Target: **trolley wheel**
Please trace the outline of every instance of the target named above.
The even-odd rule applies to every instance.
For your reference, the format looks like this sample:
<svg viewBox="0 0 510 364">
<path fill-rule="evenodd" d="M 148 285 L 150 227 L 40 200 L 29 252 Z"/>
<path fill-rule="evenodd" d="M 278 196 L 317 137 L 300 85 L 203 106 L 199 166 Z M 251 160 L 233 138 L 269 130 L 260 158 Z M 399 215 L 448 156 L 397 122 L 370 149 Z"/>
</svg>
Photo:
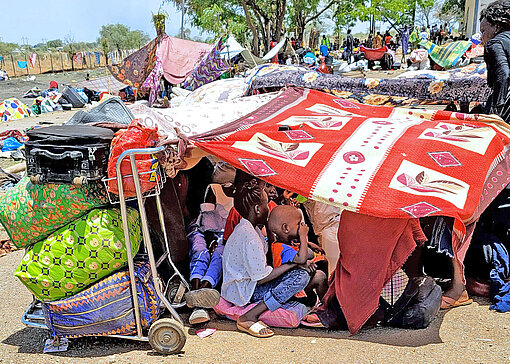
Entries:
<svg viewBox="0 0 510 364">
<path fill-rule="evenodd" d="M 77 177 L 74 177 L 73 181 L 73 185 L 80 187 L 83 185 L 84 185 L 88 182 L 87 181 L 85 176 L 81 176 Z"/>
<path fill-rule="evenodd" d="M 154 322 L 149 329 L 148 335 L 149 343 L 154 350 L 162 354 L 172 354 L 180 352 L 183 347 L 184 347 L 186 340 L 185 332 L 181 324 L 174 320 L 167 318 L 163 318 Z"/>
<path fill-rule="evenodd" d="M 36 185 L 40 183 L 41 177 L 39 174 L 37 175 L 31 175 L 30 177 L 30 181 L 31 183 Z"/>
</svg>

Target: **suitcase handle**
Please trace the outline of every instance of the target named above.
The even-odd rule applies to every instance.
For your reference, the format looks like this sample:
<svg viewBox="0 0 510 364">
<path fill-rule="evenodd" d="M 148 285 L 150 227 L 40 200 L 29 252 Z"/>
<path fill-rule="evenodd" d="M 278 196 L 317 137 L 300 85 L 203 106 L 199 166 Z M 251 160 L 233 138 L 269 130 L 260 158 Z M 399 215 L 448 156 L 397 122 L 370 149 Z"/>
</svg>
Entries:
<svg viewBox="0 0 510 364">
<path fill-rule="evenodd" d="M 66 158 L 76 159 L 80 159 L 83 158 L 83 153 L 78 151 L 68 151 L 61 154 L 56 154 L 39 148 L 35 148 L 30 151 L 30 155 L 35 155 L 33 156 L 41 155 L 49 158 L 58 160 Z"/>
</svg>

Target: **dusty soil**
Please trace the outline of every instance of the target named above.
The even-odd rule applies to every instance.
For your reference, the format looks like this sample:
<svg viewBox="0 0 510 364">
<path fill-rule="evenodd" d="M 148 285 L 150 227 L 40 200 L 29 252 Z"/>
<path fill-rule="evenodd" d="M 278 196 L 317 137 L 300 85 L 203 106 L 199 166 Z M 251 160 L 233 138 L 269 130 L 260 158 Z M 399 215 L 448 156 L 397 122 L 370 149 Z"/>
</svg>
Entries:
<svg viewBox="0 0 510 364">
<path fill-rule="evenodd" d="M 23 363 L 118 363 L 159 363 L 163 360 L 170 362 L 203 363 L 342 363 L 419 362 L 442 363 L 501 363 L 510 361 L 510 314 L 500 314 L 488 309 L 488 300 L 477 298 L 472 305 L 441 312 L 428 328 L 423 330 L 407 330 L 384 328 L 365 329 L 355 336 L 350 336 L 346 331 L 330 332 L 319 329 L 300 328 L 296 329 L 277 329 L 274 338 L 258 339 L 237 331 L 233 322 L 221 319 L 210 322 L 207 327 L 219 329 L 212 336 L 202 339 L 198 338 L 190 328 L 186 326 L 187 342 L 182 353 L 165 358 L 153 352 L 147 343 L 107 338 L 84 338 L 71 340 L 67 353 L 42 354 L 43 343 L 50 336 L 46 330 L 27 328 L 20 321 L 22 314 L 31 301 L 31 295 L 13 274 L 23 255 L 23 251 L 17 251 L 0 258 L 0 337 L 0 362 Z"/>
<path fill-rule="evenodd" d="M 34 87 L 37 87 L 42 90 L 49 88 L 49 84 L 51 80 L 55 80 L 59 85 L 68 84 L 74 81 L 79 82 L 85 80 L 88 72 L 90 79 L 108 75 L 109 71 L 104 67 L 91 70 L 81 70 L 73 72 L 69 72 L 50 74 L 45 74 L 29 75 L 32 76 L 36 76 L 34 81 L 27 80 L 27 75 L 17 77 L 4 81 L 0 81 L 0 102 L 7 98 L 14 97 L 19 99 L 28 106 L 32 104 L 34 99 L 27 98 L 23 98 L 24 93 Z"/>
</svg>

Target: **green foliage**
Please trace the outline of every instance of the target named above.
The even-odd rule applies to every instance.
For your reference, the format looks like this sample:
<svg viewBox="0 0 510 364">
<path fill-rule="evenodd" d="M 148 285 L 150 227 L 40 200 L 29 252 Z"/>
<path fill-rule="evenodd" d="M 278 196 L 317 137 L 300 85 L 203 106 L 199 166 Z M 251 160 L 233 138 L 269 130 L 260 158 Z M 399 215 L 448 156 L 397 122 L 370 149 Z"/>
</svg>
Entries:
<svg viewBox="0 0 510 364">
<path fill-rule="evenodd" d="M 140 48 L 150 40 L 147 34 L 138 30 L 130 30 L 127 26 L 120 24 L 111 24 L 107 25 L 103 25 L 100 31 L 100 35 L 97 42 L 101 42 L 104 51 L 106 52 L 114 50 L 119 51 L 126 49 L 131 49 Z"/>
<path fill-rule="evenodd" d="M 5 55 L 9 54 L 13 51 L 19 48 L 19 45 L 15 43 L 8 43 L 0 42 L 0 53 L 1 55 Z"/>
<path fill-rule="evenodd" d="M 62 40 L 58 39 L 54 39 L 56 40 L 51 40 L 46 43 L 46 46 L 53 49 L 59 47 L 63 47 L 64 44 Z"/>
<path fill-rule="evenodd" d="M 464 18 L 465 10 L 465 0 L 445 0 L 443 4 L 440 9 L 439 18 L 443 20 L 450 21 L 454 19 L 460 22 Z"/>
</svg>

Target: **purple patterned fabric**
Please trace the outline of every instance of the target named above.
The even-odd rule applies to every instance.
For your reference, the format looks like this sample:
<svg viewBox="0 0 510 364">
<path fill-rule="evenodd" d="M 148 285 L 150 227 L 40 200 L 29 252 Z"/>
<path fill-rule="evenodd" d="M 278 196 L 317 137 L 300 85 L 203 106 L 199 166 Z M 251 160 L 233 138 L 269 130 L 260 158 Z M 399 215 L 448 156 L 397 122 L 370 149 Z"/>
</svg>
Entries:
<svg viewBox="0 0 510 364">
<path fill-rule="evenodd" d="M 214 81 L 220 77 L 229 67 L 228 63 L 223 60 L 220 53 L 223 48 L 223 38 L 220 39 L 212 50 L 205 56 L 202 59 L 194 68 L 190 75 L 186 79 L 183 83 L 182 87 L 192 91 L 206 84 Z"/>
</svg>

